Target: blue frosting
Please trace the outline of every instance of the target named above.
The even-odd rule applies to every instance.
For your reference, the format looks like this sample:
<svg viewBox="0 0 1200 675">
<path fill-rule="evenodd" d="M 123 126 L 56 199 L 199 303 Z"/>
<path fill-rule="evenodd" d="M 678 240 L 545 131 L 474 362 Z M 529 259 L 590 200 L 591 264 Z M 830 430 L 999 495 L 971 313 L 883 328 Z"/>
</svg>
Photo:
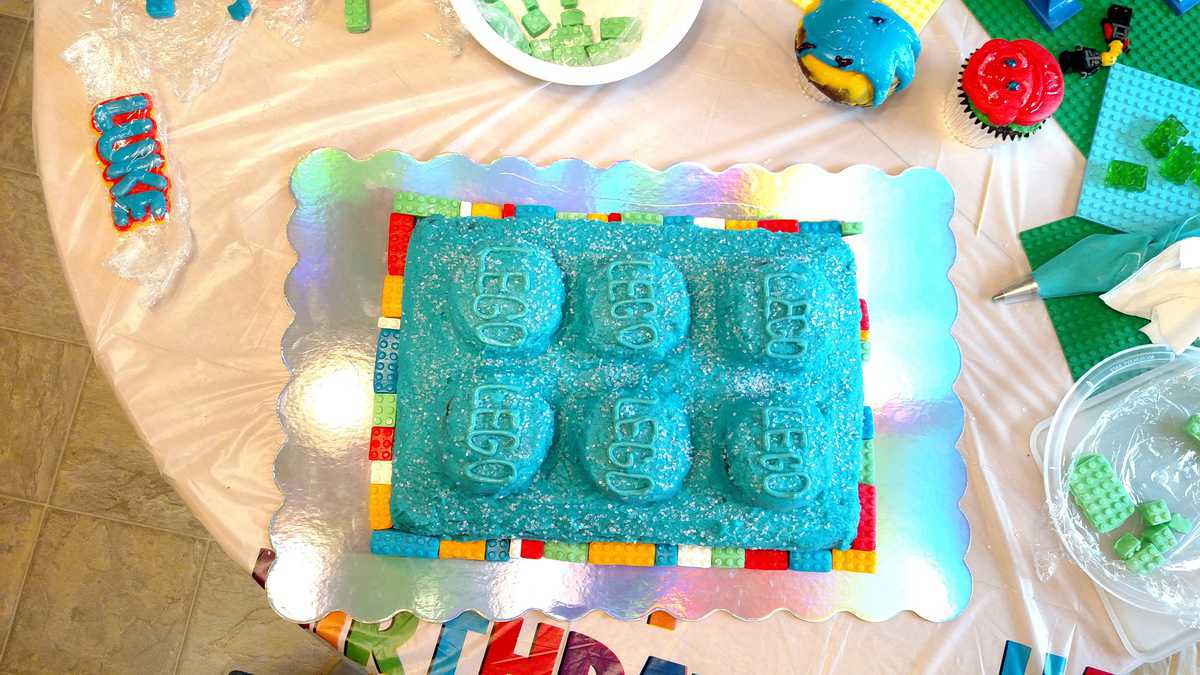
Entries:
<svg viewBox="0 0 1200 675">
<path fill-rule="evenodd" d="M 873 104 L 877 106 L 884 102 L 889 94 L 894 81 L 898 81 L 897 89 L 901 90 L 908 86 L 915 74 L 916 62 L 920 52 L 920 40 L 914 28 L 886 5 L 872 0 L 823 0 L 817 9 L 803 18 L 807 46 L 798 48 L 798 57 L 811 54 L 829 66 L 863 74 L 873 86 Z"/>
<path fill-rule="evenodd" d="M 399 393 L 392 493 L 393 527 L 413 534 L 452 539 L 526 538 L 572 542 L 633 541 L 796 550 L 828 549 L 853 538 L 858 525 L 863 403 L 858 296 L 853 255 L 838 233 L 801 228 L 801 233 L 711 230 L 684 223 L 659 225 L 561 220 L 534 215 L 507 219 L 430 217 L 419 220 L 408 249 L 403 317 L 398 336 L 388 333 L 387 346 L 398 346 L 396 389 Z M 627 345 L 612 347 L 623 326 L 653 323 L 657 337 L 644 346 L 635 329 Z M 761 410 L 770 405 L 785 411 L 765 428 Z M 494 329 L 481 340 L 479 328 L 492 322 L 511 325 Z M 617 302 L 654 297 L 655 312 L 646 305 Z M 637 265 L 609 269 L 622 260 Z M 727 337 L 735 325 L 742 338 Z"/>
</svg>

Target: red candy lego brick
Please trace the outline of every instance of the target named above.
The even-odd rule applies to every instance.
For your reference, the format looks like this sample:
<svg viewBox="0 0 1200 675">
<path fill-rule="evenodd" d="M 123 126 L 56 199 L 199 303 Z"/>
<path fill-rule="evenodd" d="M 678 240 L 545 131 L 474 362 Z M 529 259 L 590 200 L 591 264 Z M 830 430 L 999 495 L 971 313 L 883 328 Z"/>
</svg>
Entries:
<svg viewBox="0 0 1200 675">
<path fill-rule="evenodd" d="M 540 559 L 544 556 L 545 541 L 521 539 L 520 557 L 528 559 Z"/>
<path fill-rule="evenodd" d="M 616 212 L 608 214 L 608 222 L 621 222 L 622 220 L 621 214 Z"/>
<path fill-rule="evenodd" d="M 874 485 L 860 483 L 859 488 L 860 508 L 860 519 L 857 536 L 851 547 L 852 550 L 867 551 L 876 551 L 876 489 Z"/>
<path fill-rule="evenodd" d="M 371 437 L 369 451 L 369 459 L 373 461 L 391 461 L 393 457 L 393 452 L 395 433 L 394 427 L 372 427 Z"/>
<path fill-rule="evenodd" d="M 786 570 L 789 566 L 789 555 L 787 551 L 779 550 L 764 550 L 746 549 L 745 554 L 744 568 L 749 569 L 772 570 Z"/>
<path fill-rule="evenodd" d="M 515 204 L 507 203 L 502 205 L 502 218 L 511 218 L 515 217 L 516 211 Z"/>
<path fill-rule="evenodd" d="M 793 219 L 770 219 L 766 220 L 758 220 L 758 228 L 774 232 L 794 233 L 799 231 L 798 225 L 798 221 Z"/>
<path fill-rule="evenodd" d="M 869 315 L 866 300 L 861 298 L 859 300 L 861 313 L 860 330 L 869 330 L 870 326 Z"/>
<path fill-rule="evenodd" d="M 1082 675 L 1113 675 L 1112 673 L 1089 666 L 1083 671 Z"/>
<path fill-rule="evenodd" d="M 398 213 L 392 213 L 390 217 L 388 231 L 387 264 L 388 274 L 400 276 L 404 274 L 408 246 L 415 223 L 415 219 L 413 215 Z"/>
</svg>

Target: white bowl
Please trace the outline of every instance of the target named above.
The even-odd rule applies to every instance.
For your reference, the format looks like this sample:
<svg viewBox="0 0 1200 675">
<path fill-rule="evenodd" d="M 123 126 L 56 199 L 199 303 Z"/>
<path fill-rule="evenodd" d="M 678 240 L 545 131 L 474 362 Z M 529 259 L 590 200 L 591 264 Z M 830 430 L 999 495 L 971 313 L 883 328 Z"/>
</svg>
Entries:
<svg viewBox="0 0 1200 675">
<path fill-rule="evenodd" d="M 478 8 L 477 0 L 450 0 L 458 17 L 475 39 L 494 56 L 518 71 L 545 81 L 571 85 L 594 85 L 618 81 L 639 73 L 658 62 L 675 48 L 691 28 L 700 9 L 703 0 L 663 0 L 636 3 L 640 5 L 654 4 L 660 6 L 649 12 L 637 14 L 643 23 L 643 37 L 632 54 L 611 63 L 597 66 L 567 66 L 541 60 L 523 52 L 503 39 L 485 20 Z M 601 15 L 595 8 L 605 6 L 605 0 L 583 0 L 580 7 L 592 15 Z M 558 3 L 558 0 L 541 0 L 542 4 Z"/>
</svg>

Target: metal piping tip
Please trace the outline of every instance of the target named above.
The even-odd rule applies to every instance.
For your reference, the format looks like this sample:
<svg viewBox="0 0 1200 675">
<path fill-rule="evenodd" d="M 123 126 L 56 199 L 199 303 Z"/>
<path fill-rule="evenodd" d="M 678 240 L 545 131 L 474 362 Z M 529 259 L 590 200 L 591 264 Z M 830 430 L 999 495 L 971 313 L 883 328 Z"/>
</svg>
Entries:
<svg viewBox="0 0 1200 675">
<path fill-rule="evenodd" d="M 1039 298 L 1038 285 L 1031 275 L 1015 283 L 1008 286 L 992 297 L 992 301 L 995 303 L 1011 304 Z"/>
</svg>

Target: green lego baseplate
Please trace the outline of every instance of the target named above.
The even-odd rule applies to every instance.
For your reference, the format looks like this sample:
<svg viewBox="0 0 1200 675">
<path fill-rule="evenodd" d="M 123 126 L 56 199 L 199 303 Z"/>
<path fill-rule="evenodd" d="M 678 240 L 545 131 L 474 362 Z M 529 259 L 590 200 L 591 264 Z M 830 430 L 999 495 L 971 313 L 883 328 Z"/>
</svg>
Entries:
<svg viewBox="0 0 1200 675">
<path fill-rule="evenodd" d="M 1131 50 L 1120 55 L 1118 62 L 1191 86 L 1200 86 L 1200 59 L 1196 59 L 1195 36 L 1200 34 L 1200 11 L 1191 11 L 1179 17 L 1163 0 L 1127 4 L 1134 8 L 1131 24 Z M 1080 45 L 1106 52 L 1101 23 L 1111 2 L 1086 2 L 1076 15 L 1051 32 L 1022 3 L 1015 0 L 963 0 L 991 37 L 1010 39 L 1026 38 L 1042 44 L 1055 55 Z M 1054 117 L 1084 155 L 1089 153 L 1097 116 L 1108 76 L 1108 68 L 1101 68 L 1100 72 L 1083 79 L 1077 74 L 1066 74 L 1065 99 Z"/>
<path fill-rule="evenodd" d="M 1045 305 L 1073 378 L 1077 379 L 1097 363 L 1113 354 L 1133 346 L 1148 344 L 1150 340 L 1139 330 L 1148 323 L 1143 319 L 1123 314 L 1110 308 L 1101 301 L 1098 293 L 1045 300 Z M 1111 229 L 1077 217 L 1071 217 L 1019 233 L 1020 239 L 1031 267 L 1035 269 L 1090 234 L 1117 233 Z"/>
</svg>

